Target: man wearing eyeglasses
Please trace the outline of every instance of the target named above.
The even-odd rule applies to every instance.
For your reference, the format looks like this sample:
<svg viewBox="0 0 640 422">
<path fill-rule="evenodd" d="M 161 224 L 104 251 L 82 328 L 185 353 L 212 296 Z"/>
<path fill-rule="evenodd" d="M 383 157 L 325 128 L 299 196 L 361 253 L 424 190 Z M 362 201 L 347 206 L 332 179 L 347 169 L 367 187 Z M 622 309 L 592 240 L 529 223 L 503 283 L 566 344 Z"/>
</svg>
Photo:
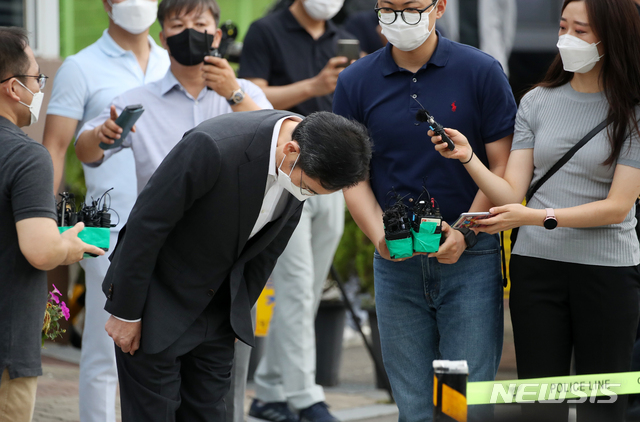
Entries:
<svg viewBox="0 0 640 422">
<path fill-rule="evenodd" d="M 27 33 L 22 28 L 0 27 L 0 193 L 0 295 L 0 374 L 0 421 L 30 422 L 34 411 L 37 376 L 42 374 L 40 357 L 43 316 L 47 300 L 47 280 L 45 271 L 81 260 L 84 252 L 104 255 L 104 251 L 80 241 L 77 236 L 83 228 L 83 222 L 61 235 L 57 229 L 55 203 L 52 195 L 53 171 L 50 155 L 44 147 L 28 137 L 20 128 L 37 123 L 47 76 L 42 75 L 28 42 Z"/>
<path fill-rule="evenodd" d="M 101 0 L 109 20 L 108 27 L 97 41 L 74 55 L 67 57 L 54 78 L 51 100 L 48 105 L 43 143 L 51 153 L 54 165 L 54 190 L 58 190 L 62 180 L 67 149 L 83 124 L 95 117 L 117 96 L 126 91 L 160 79 L 164 76 L 169 66 L 168 54 L 149 35 L 149 28 L 156 21 L 158 0 Z M 104 297 L 99 287 L 109 266 L 109 260 L 105 257 L 83 263 L 86 284 L 85 313 L 79 381 L 80 422 L 116 422 L 115 404 L 117 381 L 115 358 L 110 340 L 103 328 L 109 316 L 103 309 Z M 106 190 L 111 189 L 111 206 L 120 216 L 117 226 L 111 229 L 111 245 L 115 246 L 118 233 L 125 224 L 136 197 L 134 160 L 130 151 L 125 151 L 99 168 L 83 167 L 87 201 L 100 197 Z"/>
<path fill-rule="evenodd" d="M 474 149 L 494 173 L 502 174 L 508 158 L 515 121 L 516 105 L 506 77 L 498 61 L 477 49 L 447 40 L 435 30 L 435 21 L 444 16 L 447 0 L 378 0 L 376 11 L 383 33 L 389 41 L 386 47 L 359 60 L 340 74 L 334 98 L 334 112 L 365 124 L 369 129 L 375 149 L 371 160 L 371 178 L 344 192 L 347 205 L 356 223 L 376 246 L 374 261 L 376 305 L 384 363 L 403 421 L 432 421 L 433 359 L 468 360 L 470 381 L 487 381 L 495 378 L 502 351 L 503 321 L 503 294 L 498 237 L 466 230 L 457 231 L 444 222 L 443 234 L 445 241 L 436 253 L 415 256 L 402 260 L 392 260 L 387 247 L 381 215 L 388 204 L 386 195 L 393 189 L 404 198 L 409 210 L 425 186 L 437 203 L 445 221 L 450 224 L 464 211 L 488 211 L 491 204 L 468 176 L 462 164 L 441 159 L 428 144 L 427 126 L 415 118 L 423 107 L 444 127 L 462 128 L 473 135 Z M 492 418 L 492 407 L 472 406 L 469 410 L 469 421 L 486 421 Z"/>
<path fill-rule="evenodd" d="M 367 178 L 371 144 L 364 126 L 329 112 L 314 113 L 303 119 L 295 113 L 272 110 L 260 110 L 241 113 L 229 113 L 207 120 L 188 132 L 166 157 L 141 192 L 125 229 L 121 235 L 103 286 L 107 301 L 105 309 L 112 314 L 105 328 L 115 342 L 124 422 L 187 421 L 225 421 L 224 396 L 229 387 L 235 337 L 252 346 L 254 331 L 250 312 L 301 216 L 303 201 L 335 192 Z"/>
</svg>

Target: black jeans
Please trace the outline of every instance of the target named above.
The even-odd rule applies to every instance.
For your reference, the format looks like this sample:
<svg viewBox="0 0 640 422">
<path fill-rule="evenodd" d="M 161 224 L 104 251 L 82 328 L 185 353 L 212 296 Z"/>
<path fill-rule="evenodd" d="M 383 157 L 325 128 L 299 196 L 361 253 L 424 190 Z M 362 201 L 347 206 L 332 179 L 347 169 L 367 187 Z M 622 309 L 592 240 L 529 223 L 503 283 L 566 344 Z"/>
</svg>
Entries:
<svg viewBox="0 0 640 422">
<path fill-rule="evenodd" d="M 626 372 L 630 370 L 632 353 L 640 312 L 639 300 L 640 274 L 637 267 L 608 267 L 570 263 L 513 255 L 510 264 L 512 286 L 510 296 L 510 307 L 513 326 L 518 375 L 522 379 L 570 375 L 572 349 L 575 354 L 576 374 L 588 374 Z M 613 404 L 585 403 L 577 405 L 577 422 L 623 422 L 627 396 L 619 396 Z M 561 404 L 551 403 L 522 404 L 523 421 L 566 422 L 568 418 L 568 406 L 566 402 Z"/>
</svg>

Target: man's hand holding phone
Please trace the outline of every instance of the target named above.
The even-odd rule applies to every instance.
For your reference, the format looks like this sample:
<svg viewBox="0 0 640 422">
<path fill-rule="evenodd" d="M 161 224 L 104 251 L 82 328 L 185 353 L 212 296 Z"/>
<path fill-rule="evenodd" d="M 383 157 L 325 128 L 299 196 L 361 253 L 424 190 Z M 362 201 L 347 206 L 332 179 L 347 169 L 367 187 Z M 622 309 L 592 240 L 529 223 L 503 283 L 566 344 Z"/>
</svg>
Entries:
<svg viewBox="0 0 640 422">
<path fill-rule="evenodd" d="M 360 49 L 360 42 L 356 39 L 340 39 L 337 43 L 337 57 L 347 57 L 347 62 L 343 66 L 345 67 L 349 65 L 358 59 L 359 59 L 361 54 Z"/>
<path fill-rule="evenodd" d="M 347 57 L 332 57 L 318 75 L 311 79 L 312 83 L 312 96 L 317 97 L 332 94 L 335 90 L 337 83 L 339 73 L 342 71 L 348 62 Z"/>
<path fill-rule="evenodd" d="M 122 128 L 118 126 L 115 122 L 118 116 L 115 105 L 111 105 L 110 110 L 110 118 L 101 125 L 96 127 L 94 131 L 97 138 L 100 142 L 108 145 L 112 145 L 115 141 L 115 140 L 121 138 Z M 136 130 L 132 128 L 133 132 Z"/>
<path fill-rule="evenodd" d="M 110 108 L 110 118 L 101 125 L 94 129 L 96 137 L 100 141 L 99 146 L 104 150 L 119 147 L 124 139 L 128 136 L 129 132 L 135 132 L 135 123 L 140 116 L 144 111 L 143 105 L 131 105 L 126 107 L 119 117 L 113 104 Z"/>
</svg>

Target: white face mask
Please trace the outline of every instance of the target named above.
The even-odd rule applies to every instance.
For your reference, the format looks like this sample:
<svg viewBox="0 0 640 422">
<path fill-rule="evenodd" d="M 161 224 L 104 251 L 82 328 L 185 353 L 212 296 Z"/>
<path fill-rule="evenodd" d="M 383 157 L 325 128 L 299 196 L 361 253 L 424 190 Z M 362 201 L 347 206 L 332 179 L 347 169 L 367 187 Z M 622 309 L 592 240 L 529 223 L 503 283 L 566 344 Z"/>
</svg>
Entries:
<svg viewBox="0 0 640 422">
<path fill-rule="evenodd" d="M 18 79 L 17 82 L 25 88 L 28 92 L 32 94 L 32 100 L 30 105 L 27 104 L 21 101 L 19 103 L 29 108 L 31 116 L 31 118 L 29 126 L 33 125 L 33 124 L 37 123 L 44 97 L 44 93 L 41 91 L 34 93 L 21 82 Z"/>
<path fill-rule="evenodd" d="M 334 17 L 340 10 L 344 4 L 344 0 L 306 0 L 302 3 L 304 8 L 307 13 L 312 19 L 320 21 L 323 20 L 328 20 Z"/>
<path fill-rule="evenodd" d="M 568 72 L 582 73 L 586 73 L 592 70 L 601 57 L 598 52 L 596 43 L 589 43 L 574 36 L 566 34 L 560 36 L 557 45 L 563 64 L 564 70 Z"/>
<path fill-rule="evenodd" d="M 141 0 L 128 0 L 118 3 L 112 3 L 111 0 L 107 0 L 112 9 L 109 15 L 114 22 L 116 24 L 126 31 L 132 34 L 139 34 L 147 30 L 153 24 L 156 19 L 158 6 L 157 1 Z"/>
<path fill-rule="evenodd" d="M 402 51 L 411 51 L 422 45 L 430 36 L 435 26 L 429 30 L 430 22 L 429 16 L 432 11 L 436 9 L 437 1 L 428 12 L 423 12 L 419 23 L 415 25 L 408 24 L 403 20 L 401 15 L 398 15 L 395 21 L 391 24 L 379 23 L 382 29 L 382 33 L 392 45 Z"/>
<path fill-rule="evenodd" d="M 290 193 L 297 199 L 300 201 L 304 201 L 310 197 L 315 196 L 315 194 L 307 190 L 297 186 L 293 184 L 290 177 L 300 156 L 298 155 L 288 176 L 281 168 L 284 161 L 287 155 L 285 155 L 278 169 L 278 173 L 277 180 L 278 184 Z"/>
</svg>

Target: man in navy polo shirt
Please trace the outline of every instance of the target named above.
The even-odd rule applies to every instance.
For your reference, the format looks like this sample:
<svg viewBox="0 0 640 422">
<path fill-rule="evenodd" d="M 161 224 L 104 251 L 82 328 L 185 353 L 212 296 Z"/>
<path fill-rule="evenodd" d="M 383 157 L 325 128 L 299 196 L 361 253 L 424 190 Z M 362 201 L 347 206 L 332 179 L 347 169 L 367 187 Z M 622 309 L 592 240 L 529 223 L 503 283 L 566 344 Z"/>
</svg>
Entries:
<svg viewBox="0 0 640 422">
<path fill-rule="evenodd" d="M 419 102 L 445 127 L 460 127 L 470 134 L 477 154 L 496 174 L 502 174 L 508 158 L 514 126 L 516 107 L 506 76 L 497 60 L 474 48 L 447 40 L 434 30 L 435 23 L 445 12 L 446 0 L 432 1 L 378 0 L 377 10 L 383 33 L 389 41 L 387 47 L 355 62 L 340 75 L 335 93 L 334 112 L 361 122 L 368 127 L 374 147 L 369 180 L 344 192 L 347 205 L 355 221 L 377 248 L 374 258 L 376 305 L 384 362 L 403 421 L 432 421 L 433 359 L 468 360 L 470 381 L 494 380 L 501 355 L 503 331 L 502 287 L 498 237 L 481 233 L 476 238 L 473 232 L 464 233 L 444 225 L 445 242 L 436 254 L 417 255 L 405 260 L 391 260 L 384 238 L 382 212 L 388 206 L 387 195 L 393 189 L 405 198 L 407 206 L 421 194 L 423 183 L 437 202 L 446 222 L 451 223 L 464 211 L 488 211 L 490 203 L 469 177 L 461 163 L 441 159 L 429 144 L 427 124 L 416 121 L 416 114 L 421 108 Z M 469 421 L 491 420 L 493 408 L 487 406 L 471 406 Z"/>
</svg>

